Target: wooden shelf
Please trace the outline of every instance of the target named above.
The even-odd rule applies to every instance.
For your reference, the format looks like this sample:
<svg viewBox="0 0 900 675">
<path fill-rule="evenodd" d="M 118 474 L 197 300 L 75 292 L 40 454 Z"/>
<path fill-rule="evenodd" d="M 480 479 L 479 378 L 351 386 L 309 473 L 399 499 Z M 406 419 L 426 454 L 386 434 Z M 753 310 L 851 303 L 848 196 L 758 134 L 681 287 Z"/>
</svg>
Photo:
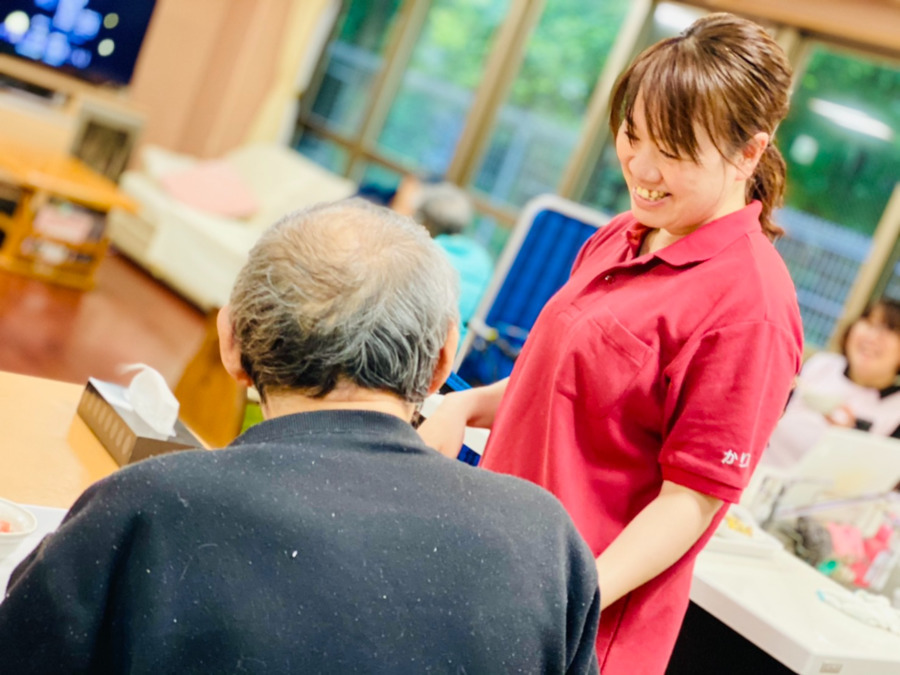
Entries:
<svg viewBox="0 0 900 675">
<path fill-rule="evenodd" d="M 145 120 L 145 114 L 128 100 L 127 90 L 98 86 L 44 66 L 5 54 L 0 54 L 0 73 L 12 83 L 0 87 L 0 128 L 6 136 L 22 139 L 33 147 L 59 154 L 72 154 L 82 159 L 96 171 L 116 180 L 126 165 Z M 48 93 L 47 98 L 16 88 L 18 83 L 40 87 Z"/>
<path fill-rule="evenodd" d="M 62 238 L 50 236 L 32 229 L 28 236 L 31 241 L 44 242 L 64 247 L 74 254 L 79 254 L 92 255 L 98 250 L 107 246 L 106 239 L 92 239 L 77 243 Z"/>
<path fill-rule="evenodd" d="M 79 289 L 92 288 L 96 269 L 106 254 L 105 215 L 113 207 L 135 212 L 136 204 L 117 189 L 115 182 L 124 167 L 145 117 L 128 101 L 126 90 L 100 87 L 49 68 L 0 53 L 0 73 L 6 76 L 0 95 L 0 194 L 8 204 L 16 204 L 13 216 L 0 214 L 0 230 L 4 231 L 0 249 L 0 268 Z M 66 209 L 54 214 L 43 210 L 62 203 L 77 204 L 77 210 L 96 211 L 94 226 L 74 216 Z M 47 97 L 26 92 L 21 83 L 46 91 Z M 39 214 L 50 218 L 43 222 Z"/>
<path fill-rule="evenodd" d="M 110 208 L 137 209 L 136 204 L 118 190 L 115 184 L 68 155 L 55 153 L 16 141 L 0 138 L 0 171 L 5 181 L 18 189 L 19 197 L 15 212 L 1 221 L 5 237 L 0 245 L 0 268 L 78 289 L 93 288 L 95 271 L 105 255 L 108 245 L 105 235 L 105 214 Z M 76 213 L 47 213 L 41 209 L 55 209 L 67 202 L 77 205 Z M 37 214 L 46 214 L 51 219 L 34 225 Z M 73 232 L 73 242 L 63 235 Z M 65 219 L 73 215 L 71 222 Z"/>
<path fill-rule="evenodd" d="M 14 258 L 22 263 L 41 267 L 49 265 L 70 271 L 76 271 L 81 270 L 83 274 L 85 269 L 95 263 L 98 258 L 102 258 L 109 244 L 104 240 L 103 246 L 95 245 L 90 252 L 75 252 L 67 245 L 60 245 L 68 257 L 66 260 L 58 261 L 49 259 L 43 255 L 40 248 L 30 251 L 19 251 L 14 254 Z"/>
<path fill-rule="evenodd" d="M 56 265 L 34 261 L 25 261 L 14 258 L 8 259 L 0 257 L 0 268 L 6 271 L 31 277 L 79 290 L 89 290 L 94 287 L 94 279 L 92 274 L 88 275 L 82 270 L 72 270 Z"/>
</svg>

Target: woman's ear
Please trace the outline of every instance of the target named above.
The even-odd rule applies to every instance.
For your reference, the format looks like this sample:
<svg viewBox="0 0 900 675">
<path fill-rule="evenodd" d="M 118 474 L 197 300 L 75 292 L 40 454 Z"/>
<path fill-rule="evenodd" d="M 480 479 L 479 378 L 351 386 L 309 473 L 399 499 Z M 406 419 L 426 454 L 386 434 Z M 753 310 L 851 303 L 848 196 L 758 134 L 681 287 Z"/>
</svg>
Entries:
<svg viewBox="0 0 900 675">
<path fill-rule="evenodd" d="M 448 331 L 447 337 L 440 353 L 431 382 L 428 389 L 428 395 L 436 393 L 446 381 L 451 374 L 459 342 L 460 333 L 458 328 L 454 323 Z"/>
<path fill-rule="evenodd" d="M 770 135 L 765 132 L 758 132 L 751 138 L 741 151 L 737 166 L 739 173 L 738 180 L 749 180 L 753 175 L 762 156 L 769 144 L 771 139 Z"/>
<path fill-rule="evenodd" d="M 217 317 L 217 330 L 219 338 L 219 348 L 221 360 L 227 372 L 240 384 L 248 387 L 253 386 L 252 380 L 241 365 L 241 354 L 234 338 L 233 327 L 230 314 L 230 309 L 227 304 L 219 310 Z"/>
</svg>

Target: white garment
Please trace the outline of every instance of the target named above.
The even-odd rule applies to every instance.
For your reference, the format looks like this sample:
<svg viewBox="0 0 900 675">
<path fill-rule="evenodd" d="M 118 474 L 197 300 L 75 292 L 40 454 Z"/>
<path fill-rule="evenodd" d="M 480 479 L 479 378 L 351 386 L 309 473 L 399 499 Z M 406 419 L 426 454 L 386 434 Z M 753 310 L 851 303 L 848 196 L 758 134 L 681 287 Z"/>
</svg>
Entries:
<svg viewBox="0 0 900 675">
<path fill-rule="evenodd" d="M 896 634 L 900 635 L 900 610 L 891 607 L 888 598 L 861 590 L 851 592 L 845 589 L 836 589 L 834 590 L 819 590 L 817 593 L 820 599 L 830 605 L 868 625 L 884 629 Z"/>
<path fill-rule="evenodd" d="M 833 353 L 821 352 L 812 356 L 803 367 L 798 378 L 798 384 L 784 414 L 773 432 L 769 446 L 761 458 L 761 466 L 787 469 L 795 465 L 816 443 L 829 426 L 824 414 L 835 410 L 842 405 L 848 406 L 855 418 L 871 423 L 870 433 L 889 437 L 900 425 L 900 391 L 882 397 L 881 391 L 855 384 L 844 375 L 848 365 L 845 357 Z"/>
</svg>

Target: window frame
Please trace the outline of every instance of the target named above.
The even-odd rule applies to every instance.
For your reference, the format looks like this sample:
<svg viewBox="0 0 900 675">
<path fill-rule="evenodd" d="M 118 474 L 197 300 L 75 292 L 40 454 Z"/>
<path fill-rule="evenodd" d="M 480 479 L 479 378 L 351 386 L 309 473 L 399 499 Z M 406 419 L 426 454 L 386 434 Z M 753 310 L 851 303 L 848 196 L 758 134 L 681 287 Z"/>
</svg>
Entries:
<svg viewBox="0 0 900 675">
<path fill-rule="evenodd" d="M 471 187 L 491 140 L 496 121 L 522 65 L 528 43 L 548 0 L 511 0 L 506 17 L 494 32 L 484 63 L 484 68 L 445 178 L 467 188 L 477 211 L 511 230 L 521 209 L 494 203 Z M 306 129 L 347 151 L 342 174 L 358 182 L 367 164 L 376 164 L 403 175 L 415 169 L 379 153 L 376 143 L 400 88 L 414 48 L 423 31 L 433 0 L 402 0 L 384 45 L 381 66 L 372 83 L 361 126 L 354 134 L 338 133 L 311 117 L 311 108 L 321 88 L 328 62 L 324 50 L 306 91 L 300 94 L 292 145 Z M 633 0 L 606 63 L 595 84 L 579 133 L 579 138 L 556 185 L 556 194 L 577 201 L 585 192 L 592 169 L 610 135 L 607 122 L 610 95 L 617 76 L 645 45 L 659 0 Z M 900 183 L 896 185 L 872 237 L 872 250 L 861 265 L 829 342 L 833 346 L 850 318 L 859 314 L 865 306 L 886 287 L 894 265 L 900 258 Z M 900 61 L 900 52 L 894 54 L 879 44 L 869 46 L 787 24 L 776 16 L 750 16 L 770 26 L 795 69 L 795 79 L 802 77 L 814 46 L 849 53 L 858 58 Z M 682 4 L 707 12 L 729 10 L 720 3 L 697 0 L 677 0 Z M 330 41 L 338 35 L 350 5 L 345 2 L 334 26 Z"/>
</svg>

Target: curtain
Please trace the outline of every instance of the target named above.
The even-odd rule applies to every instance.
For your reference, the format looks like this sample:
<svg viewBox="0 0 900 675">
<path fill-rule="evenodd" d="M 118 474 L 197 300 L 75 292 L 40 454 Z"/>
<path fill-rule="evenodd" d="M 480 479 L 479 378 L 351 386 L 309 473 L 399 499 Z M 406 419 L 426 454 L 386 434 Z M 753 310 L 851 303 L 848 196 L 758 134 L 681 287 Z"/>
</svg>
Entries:
<svg viewBox="0 0 900 675">
<path fill-rule="evenodd" d="M 306 89 L 316 64 L 316 60 L 329 36 L 331 29 L 340 9 L 340 0 L 292 0 L 292 6 L 284 33 L 282 51 L 273 85 L 264 100 L 248 134 L 247 142 L 257 142 L 266 141 L 284 143 L 289 142 L 296 118 L 299 95 Z"/>
</svg>

